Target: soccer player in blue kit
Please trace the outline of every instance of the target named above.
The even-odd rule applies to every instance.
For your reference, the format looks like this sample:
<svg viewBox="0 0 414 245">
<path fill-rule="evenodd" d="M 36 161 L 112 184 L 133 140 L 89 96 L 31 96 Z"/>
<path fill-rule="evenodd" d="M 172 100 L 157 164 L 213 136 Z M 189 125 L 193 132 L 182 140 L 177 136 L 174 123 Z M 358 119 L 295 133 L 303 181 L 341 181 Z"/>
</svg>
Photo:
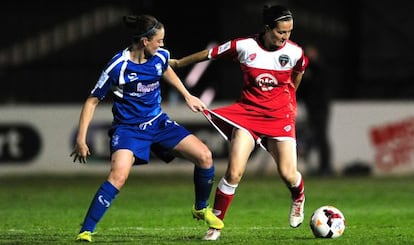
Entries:
<svg viewBox="0 0 414 245">
<path fill-rule="evenodd" d="M 194 163 L 194 177 L 195 203 L 192 208 L 192 214 L 194 218 L 205 221 L 209 227 L 220 229 L 224 227 L 223 222 L 213 214 L 208 202 L 212 187 L 215 173 L 211 152 L 205 144 L 181 125 L 171 119 L 161 108 L 161 94 L 160 81 L 166 81 L 182 95 L 189 108 L 194 112 L 199 112 L 206 109 L 206 105 L 198 98 L 190 94 L 168 63 L 170 56 L 169 51 L 163 48 L 165 31 L 164 25 L 151 15 L 131 15 L 123 17 L 124 23 L 132 32 L 132 45 L 114 55 L 102 72 L 99 79 L 84 104 L 80 116 L 76 144 L 71 156 L 74 162 L 86 163 L 86 159 L 90 152 L 86 141 L 88 128 L 93 118 L 94 112 L 100 101 L 111 91 L 114 95 L 112 111 L 113 115 L 113 122 L 109 131 L 110 141 L 111 167 L 108 177 L 100 186 L 91 202 L 76 240 L 81 241 L 91 242 L 97 224 L 101 219 L 127 180 L 131 169 L 134 165 L 148 164 L 151 152 L 165 162 L 169 162 L 176 157 L 184 158 Z"/>
</svg>

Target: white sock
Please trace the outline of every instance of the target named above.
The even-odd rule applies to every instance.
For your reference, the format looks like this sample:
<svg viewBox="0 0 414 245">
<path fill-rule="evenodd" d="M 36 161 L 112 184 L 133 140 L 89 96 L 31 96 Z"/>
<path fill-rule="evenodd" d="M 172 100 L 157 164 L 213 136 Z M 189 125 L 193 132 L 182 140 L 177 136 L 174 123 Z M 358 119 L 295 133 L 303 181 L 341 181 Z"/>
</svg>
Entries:
<svg viewBox="0 0 414 245">
<path fill-rule="evenodd" d="M 226 178 L 222 177 L 218 185 L 218 189 L 225 194 L 229 195 L 233 195 L 234 194 L 236 189 L 238 185 L 239 184 L 232 185 L 234 184 L 230 184 L 224 179 Z"/>
</svg>

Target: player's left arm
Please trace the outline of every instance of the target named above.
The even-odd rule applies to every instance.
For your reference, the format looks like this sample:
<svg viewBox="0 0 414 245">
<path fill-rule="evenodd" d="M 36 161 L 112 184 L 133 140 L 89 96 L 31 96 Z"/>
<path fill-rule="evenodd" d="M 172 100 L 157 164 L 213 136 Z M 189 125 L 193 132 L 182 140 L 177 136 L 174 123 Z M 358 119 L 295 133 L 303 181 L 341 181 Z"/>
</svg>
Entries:
<svg viewBox="0 0 414 245">
<path fill-rule="evenodd" d="M 184 85 L 181 80 L 170 66 L 168 66 L 168 67 L 163 74 L 163 79 L 176 89 L 184 98 L 189 108 L 194 112 L 198 112 L 207 109 L 206 105 L 198 98 L 192 95 L 187 89 Z"/>
<path fill-rule="evenodd" d="M 298 88 L 302 80 L 302 79 L 304 72 L 293 71 L 292 74 L 292 80 L 293 82 L 295 87 L 295 91 L 297 91 Z"/>
<path fill-rule="evenodd" d="M 304 55 L 302 55 L 302 56 L 298 61 L 292 72 L 291 78 L 293 82 L 295 87 L 295 91 L 297 91 L 302 80 L 303 75 L 305 71 L 305 70 L 309 63 L 309 59 Z"/>
</svg>

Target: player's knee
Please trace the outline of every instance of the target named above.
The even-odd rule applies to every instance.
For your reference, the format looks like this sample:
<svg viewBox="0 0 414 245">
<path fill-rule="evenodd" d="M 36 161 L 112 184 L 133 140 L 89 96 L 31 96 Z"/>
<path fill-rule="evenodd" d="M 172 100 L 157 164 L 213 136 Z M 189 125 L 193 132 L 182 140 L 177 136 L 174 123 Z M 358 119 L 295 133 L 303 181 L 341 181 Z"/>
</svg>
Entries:
<svg viewBox="0 0 414 245">
<path fill-rule="evenodd" d="M 111 172 L 111 173 L 108 178 L 108 181 L 111 183 L 119 190 L 124 186 L 127 180 L 128 176 L 128 175 L 119 174 L 117 173 Z"/>
<path fill-rule="evenodd" d="M 287 183 L 295 183 L 297 179 L 297 171 L 296 169 L 286 168 L 281 168 L 279 172 L 282 179 Z"/>
<path fill-rule="evenodd" d="M 226 181 L 230 184 L 238 184 L 240 182 L 243 175 L 243 172 L 237 171 L 230 171 L 232 172 L 227 172 L 225 176 Z"/>
<path fill-rule="evenodd" d="M 198 155 L 198 162 L 200 167 L 203 168 L 210 168 L 213 164 L 212 152 L 207 148 L 209 147 L 203 147 L 205 148 L 201 149 Z"/>
</svg>

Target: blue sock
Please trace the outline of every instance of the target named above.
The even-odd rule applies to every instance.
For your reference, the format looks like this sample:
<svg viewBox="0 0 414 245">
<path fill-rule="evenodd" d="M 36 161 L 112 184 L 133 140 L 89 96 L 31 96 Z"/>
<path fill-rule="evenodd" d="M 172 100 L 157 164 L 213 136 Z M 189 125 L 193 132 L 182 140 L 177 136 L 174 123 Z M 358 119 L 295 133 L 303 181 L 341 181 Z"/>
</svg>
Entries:
<svg viewBox="0 0 414 245">
<path fill-rule="evenodd" d="M 119 191 L 119 190 L 114 187 L 109 181 L 105 181 L 100 187 L 93 198 L 88 211 L 86 215 L 80 232 L 87 231 L 93 232 L 97 224 L 101 219 L 115 198 Z"/>
<path fill-rule="evenodd" d="M 194 170 L 193 179 L 195 187 L 195 208 L 198 210 L 207 207 L 209 198 L 212 188 L 214 181 L 215 173 L 215 169 L 214 165 L 209 169 L 203 169 L 196 166 L 195 166 Z"/>
</svg>

